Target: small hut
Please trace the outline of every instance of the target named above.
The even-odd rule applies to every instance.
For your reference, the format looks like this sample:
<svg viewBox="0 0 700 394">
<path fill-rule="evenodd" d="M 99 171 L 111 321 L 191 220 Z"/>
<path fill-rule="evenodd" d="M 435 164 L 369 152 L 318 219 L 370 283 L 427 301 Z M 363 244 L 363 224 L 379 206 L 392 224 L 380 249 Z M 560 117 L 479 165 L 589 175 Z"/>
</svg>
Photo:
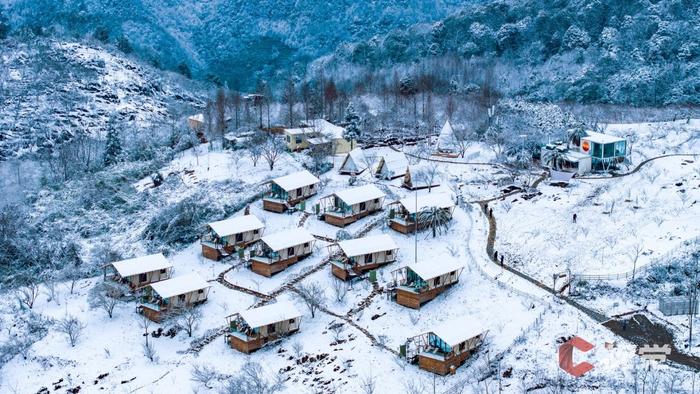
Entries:
<svg viewBox="0 0 700 394">
<path fill-rule="evenodd" d="M 385 155 L 378 157 L 377 164 L 374 170 L 374 174 L 375 178 L 386 180 L 391 180 L 405 176 L 408 166 L 408 162 L 406 158 L 403 154 L 398 155 Z"/>
<path fill-rule="evenodd" d="M 343 227 L 375 212 L 382 210 L 385 194 L 374 185 L 369 184 L 362 186 L 356 187 L 343 190 L 322 198 L 319 202 L 319 209 L 322 210 L 322 219 L 328 223 L 339 227 Z"/>
<path fill-rule="evenodd" d="M 261 251 L 254 256 L 250 258 L 251 266 L 251 270 L 256 273 L 267 277 L 284 270 L 289 266 L 308 256 L 312 253 L 313 244 L 315 240 L 314 236 L 306 230 L 302 228 L 296 228 L 261 237 Z"/>
<path fill-rule="evenodd" d="M 668 297 L 661 297 L 658 302 L 659 304 L 659 310 L 666 316 L 686 315 L 698 313 L 698 299 L 693 299 L 687 296 L 670 296 Z"/>
<path fill-rule="evenodd" d="M 161 252 L 156 254 L 148 255 L 111 263 L 104 267 L 104 280 L 109 279 L 128 284 L 133 289 L 139 288 L 148 284 L 168 279 L 171 277 L 173 265 L 169 262 Z"/>
<path fill-rule="evenodd" d="M 396 302 L 403 306 L 415 309 L 419 309 L 425 303 L 435 298 L 450 287 L 457 283 L 464 267 L 460 262 L 448 257 L 436 258 L 418 263 L 411 264 L 394 271 L 393 274 L 396 286 L 395 291 Z"/>
<path fill-rule="evenodd" d="M 247 354 L 261 348 L 270 342 L 292 334 L 300 329 L 301 315 L 292 302 L 277 302 L 277 303 L 243 311 L 227 317 L 229 328 L 227 335 L 227 341 L 232 348 Z"/>
<path fill-rule="evenodd" d="M 208 224 L 206 234 L 201 238 L 202 253 L 204 257 L 214 260 L 218 260 L 229 255 L 234 252 L 237 247 L 244 247 L 259 240 L 264 229 L 264 225 L 258 218 L 253 215 L 244 215 L 229 219 L 215 222 Z"/>
<path fill-rule="evenodd" d="M 393 203 L 391 210 L 389 222 L 391 228 L 401 233 L 406 234 L 416 231 L 416 223 L 419 231 L 430 224 L 426 221 L 421 219 L 420 212 L 427 209 L 437 208 L 446 211 L 451 219 L 455 206 L 452 197 L 447 193 L 429 193 L 418 196 L 410 196 Z"/>
<path fill-rule="evenodd" d="M 270 186 L 263 199 L 263 209 L 269 211 L 281 213 L 293 207 L 303 201 L 316 194 L 318 190 L 319 179 L 308 171 L 304 170 L 302 171 L 293 173 L 271 180 L 269 184 Z"/>
<path fill-rule="evenodd" d="M 483 342 L 488 332 L 478 322 L 476 318 L 468 318 L 455 321 L 449 321 L 423 334 L 408 339 L 402 351 L 409 362 L 417 363 L 421 369 L 440 375 L 452 374 L 472 355 L 476 353 Z"/>
<path fill-rule="evenodd" d="M 287 144 L 287 148 L 291 151 L 299 151 L 307 148 L 311 145 L 330 144 L 332 148 L 331 152 L 335 155 L 349 152 L 355 141 L 349 141 L 344 138 L 345 130 L 343 127 L 335 125 L 323 119 L 313 119 L 310 123 L 299 128 L 292 128 L 284 130 L 285 139 Z"/>
<path fill-rule="evenodd" d="M 433 155 L 454 158 L 458 157 L 459 153 L 455 146 L 455 136 L 454 131 L 449 121 L 450 120 L 446 120 L 437 139 L 435 149 Z"/>
<path fill-rule="evenodd" d="M 157 322 L 161 322 L 164 318 L 185 308 L 192 307 L 205 302 L 207 299 L 210 285 L 196 273 L 181 276 L 155 283 L 150 284 L 144 288 L 143 298 L 137 309 L 141 313 L 151 320 Z"/>
<path fill-rule="evenodd" d="M 436 172 L 434 168 L 428 167 L 432 164 L 428 163 L 423 165 L 419 164 L 413 165 L 406 167 L 403 180 L 402 187 L 411 190 L 431 189 L 440 186 L 437 170 Z"/>
<path fill-rule="evenodd" d="M 187 117 L 187 123 L 191 130 L 196 132 L 200 132 L 202 131 L 204 127 L 204 123 L 205 119 L 203 114 L 198 114 Z"/>
<path fill-rule="evenodd" d="M 345 175 L 356 175 L 362 173 L 366 168 L 366 160 L 363 152 L 361 148 L 356 148 L 351 151 L 347 153 L 339 169 L 339 173 Z"/>
<path fill-rule="evenodd" d="M 339 279 L 346 280 L 395 261 L 397 257 L 398 247 L 392 238 L 388 235 L 373 236 L 343 241 L 338 242 L 337 246 L 340 251 L 340 258 L 331 261 L 331 270 L 334 276 L 338 277 Z M 336 246 L 332 245 L 328 248 L 333 248 Z"/>
<path fill-rule="evenodd" d="M 622 138 L 595 132 L 588 131 L 586 136 L 581 138 L 580 148 L 581 152 L 590 155 L 593 168 L 607 170 L 614 167 L 618 164 L 624 162 L 627 153 L 626 146 L 626 140 Z"/>
</svg>

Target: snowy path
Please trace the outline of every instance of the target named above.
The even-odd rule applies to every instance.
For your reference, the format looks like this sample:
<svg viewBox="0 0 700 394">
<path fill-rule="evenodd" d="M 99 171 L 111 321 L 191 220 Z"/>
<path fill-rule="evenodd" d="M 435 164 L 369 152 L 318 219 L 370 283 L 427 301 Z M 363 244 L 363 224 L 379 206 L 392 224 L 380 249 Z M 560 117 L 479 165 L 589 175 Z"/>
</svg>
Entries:
<svg viewBox="0 0 700 394">
<path fill-rule="evenodd" d="M 639 164 L 631 171 L 621 174 L 611 173 L 609 177 L 603 176 L 591 176 L 577 177 L 577 179 L 586 180 L 601 180 L 618 178 L 635 174 L 643 168 L 647 164 L 653 161 L 664 158 L 673 157 L 696 157 L 700 155 L 696 154 L 668 154 L 650 158 L 643 161 Z"/>
</svg>

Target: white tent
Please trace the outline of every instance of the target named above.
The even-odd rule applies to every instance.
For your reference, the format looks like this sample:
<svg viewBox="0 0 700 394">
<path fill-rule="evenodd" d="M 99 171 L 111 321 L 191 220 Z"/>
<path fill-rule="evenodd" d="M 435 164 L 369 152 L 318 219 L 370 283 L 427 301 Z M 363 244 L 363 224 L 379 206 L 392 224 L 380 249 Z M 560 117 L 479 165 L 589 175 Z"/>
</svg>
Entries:
<svg viewBox="0 0 700 394">
<path fill-rule="evenodd" d="M 389 180 L 404 176 L 409 164 L 408 161 L 403 153 L 398 153 L 394 154 L 388 153 L 378 158 L 376 166 L 374 170 L 374 177 L 382 179 Z"/>
<path fill-rule="evenodd" d="M 303 228 L 294 228 L 271 234 L 261 238 L 262 242 L 266 244 L 273 251 L 279 251 L 287 248 L 312 242 L 315 240 L 314 236 L 307 230 Z"/>
<path fill-rule="evenodd" d="M 203 278 L 196 273 L 190 273 L 192 274 L 185 275 L 155 283 L 150 284 L 151 288 L 162 298 L 165 299 L 199 290 L 205 289 L 211 287 Z"/>
<path fill-rule="evenodd" d="M 366 160 L 363 152 L 361 148 L 356 148 L 351 151 L 347 153 L 339 170 L 340 174 L 358 174 L 362 172 L 366 169 Z"/>
<path fill-rule="evenodd" d="M 297 172 L 290 174 L 274 179 L 271 181 L 279 186 L 284 190 L 288 192 L 292 190 L 319 183 L 320 181 L 319 179 L 308 171 L 304 169 L 303 171 Z"/>
<path fill-rule="evenodd" d="M 252 328 L 257 328 L 287 320 L 295 319 L 302 316 L 293 303 L 281 301 L 274 304 L 271 304 L 256 308 L 242 311 L 240 313 L 241 318 Z"/>
<path fill-rule="evenodd" d="M 112 265 L 121 277 L 124 278 L 135 275 L 174 267 L 164 256 L 161 252 L 156 254 L 148 255 L 120 261 L 112 263 Z"/>
<path fill-rule="evenodd" d="M 335 196 L 349 206 L 385 197 L 385 194 L 375 186 L 371 184 L 361 186 L 342 190 L 335 193 Z"/>
<path fill-rule="evenodd" d="M 455 153 L 454 142 L 455 140 L 454 131 L 448 119 L 442 128 L 437 140 L 436 147 L 436 151 L 444 153 Z"/>
<path fill-rule="evenodd" d="M 454 347 L 459 344 L 477 336 L 483 334 L 487 331 L 476 317 L 470 317 L 446 322 L 436 327 L 432 331 L 432 333 L 437 336 L 449 346 Z"/>
<path fill-rule="evenodd" d="M 398 247 L 392 238 L 386 234 L 374 236 L 342 241 L 337 244 L 347 257 L 353 257 L 385 251 L 398 249 Z"/>
<path fill-rule="evenodd" d="M 259 230 L 264 228 L 264 224 L 254 215 L 245 215 L 215 222 L 209 224 L 210 228 L 217 234 L 222 237 L 243 233 L 254 230 Z"/>
</svg>

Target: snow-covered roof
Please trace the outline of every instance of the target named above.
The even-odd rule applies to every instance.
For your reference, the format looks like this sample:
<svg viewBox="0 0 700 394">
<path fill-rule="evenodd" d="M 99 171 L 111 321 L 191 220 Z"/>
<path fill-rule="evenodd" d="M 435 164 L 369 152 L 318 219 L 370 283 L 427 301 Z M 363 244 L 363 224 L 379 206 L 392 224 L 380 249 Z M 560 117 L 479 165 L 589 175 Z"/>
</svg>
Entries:
<svg viewBox="0 0 700 394">
<path fill-rule="evenodd" d="M 454 140 L 454 131 L 448 119 L 446 121 L 442 128 L 437 140 L 437 148 L 448 148 L 452 147 Z"/>
<path fill-rule="evenodd" d="M 318 183 L 321 181 L 307 170 L 300 171 L 271 180 L 276 184 L 286 191 L 288 191 Z"/>
<path fill-rule="evenodd" d="M 377 167 L 381 163 L 381 159 L 383 159 L 384 165 L 390 174 L 394 174 L 405 173 L 406 170 L 409 164 L 408 161 L 403 153 L 396 154 L 386 154 L 380 157 L 377 163 Z M 380 169 L 378 167 L 375 171 Z"/>
<path fill-rule="evenodd" d="M 286 133 L 291 135 L 306 134 L 319 134 L 325 136 L 329 136 L 334 139 L 338 139 L 342 138 L 345 130 L 343 127 L 335 125 L 329 122 L 324 119 L 314 119 L 308 127 L 294 128 L 285 129 Z"/>
<path fill-rule="evenodd" d="M 469 317 L 465 318 L 448 321 L 431 330 L 431 332 L 440 338 L 449 346 L 453 347 L 465 341 L 481 334 L 487 331 L 481 324 L 477 317 Z"/>
<path fill-rule="evenodd" d="M 365 157 L 362 149 L 358 147 L 348 152 L 345 158 L 341 167 L 341 170 L 352 171 L 359 171 L 365 167 Z"/>
<path fill-rule="evenodd" d="M 312 124 L 313 128 L 320 133 L 325 136 L 331 136 L 336 139 L 344 138 L 343 137 L 346 128 L 332 124 L 324 119 L 313 119 Z"/>
<path fill-rule="evenodd" d="M 294 228 L 265 236 L 260 239 L 274 251 L 276 251 L 314 241 L 314 236 L 304 228 Z"/>
<path fill-rule="evenodd" d="M 349 257 L 358 256 L 384 251 L 398 249 L 398 247 L 394 241 L 389 235 L 384 234 L 380 235 L 348 240 L 338 242 L 339 246 L 345 255 Z"/>
<path fill-rule="evenodd" d="M 188 120 L 192 120 L 200 122 L 204 122 L 204 115 L 200 113 L 200 114 L 193 115 L 188 117 Z"/>
<path fill-rule="evenodd" d="M 283 301 L 256 308 L 242 311 L 239 314 L 244 321 L 252 328 L 256 328 L 286 320 L 290 320 L 301 316 L 301 315 L 293 303 Z"/>
<path fill-rule="evenodd" d="M 162 253 L 155 254 L 128 259 L 112 263 L 112 265 L 121 277 L 126 277 L 160 270 L 170 268 L 173 266 L 165 257 Z"/>
<path fill-rule="evenodd" d="M 325 137 L 314 137 L 308 139 L 307 142 L 312 145 L 317 145 L 329 143 L 331 142 L 331 140 Z"/>
<path fill-rule="evenodd" d="M 220 236 L 226 236 L 236 234 L 243 233 L 257 229 L 261 229 L 264 228 L 264 224 L 254 215 L 244 215 L 228 219 L 215 222 L 209 224 L 213 231 Z"/>
<path fill-rule="evenodd" d="M 452 257 L 443 256 L 442 258 L 433 258 L 416 263 L 411 264 L 407 267 L 417 274 L 424 280 L 428 280 L 463 268 L 463 264 L 458 260 Z"/>
<path fill-rule="evenodd" d="M 446 193 L 429 193 L 420 195 L 417 198 L 417 205 L 415 196 L 410 196 L 402 199 L 398 202 L 407 210 L 409 214 L 412 214 L 427 208 L 437 207 L 444 209 L 454 207 L 455 205 L 450 194 Z"/>
<path fill-rule="evenodd" d="M 586 136 L 581 139 L 585 139 L 595 143 L 604 144 L 614 143 L 616 142 L 625 141 L 625 139 L 618 137 L 605 134 L 591 131 L 586 131 L 587 136 Z"/>
<path fill-rule="evenodd" d="M 371 184 L 361 186 L 342 190 L 335 193 L 336 196 L 348 205 L 353 205 L 384 197 L 386 195 L 375 186 Z"/>
<path fill-rule="evenodd" d="M 189 274 L 158 282 L 150 284 L 151 288 L 162 298 L 164 299 L 210 287 L 210 285 L 200 276 L 196 273 Z"/>
</svg>

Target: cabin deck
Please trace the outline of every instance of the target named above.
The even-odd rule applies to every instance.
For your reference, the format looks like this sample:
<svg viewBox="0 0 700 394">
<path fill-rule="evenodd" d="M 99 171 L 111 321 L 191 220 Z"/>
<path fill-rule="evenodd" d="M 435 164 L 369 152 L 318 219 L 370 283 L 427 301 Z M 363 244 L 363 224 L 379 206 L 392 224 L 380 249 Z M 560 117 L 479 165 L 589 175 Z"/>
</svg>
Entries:
<svg viewBox="0 0 700 394">
<path fill-rule="evenodd" d="M 435 352 L 425 351 L 427 352 L 422 352 L 417 355 L 419 368 L 443 376 L 452 373 L 468 359 L 471 354 L 471 351 L 465 351 L 459 354 L 448 356 L 440 352 Z"/>
<path fill-rule="evenodd" d="M 256 273 L 263 276 L 269 277 L 288 268 L 288 267 L 309 256 L 311 253 L 295 256 L 286 259 L 273 262 L 269 258 L 262 256 L 251 257 L 251 270 Z"/>
<path fill-rule="evenodd" d="M 419 292 L 410 287 L 404 286 L 400 286 L 396 288 L 396 302 L 400 305 L 414 309 L 419 309 L 425 303 L 435 298 L 457 282 L 434 288 L 423 292 Z"/>
<path fill-rule="evenodd" d="M 338 213 L 330 212 L 325 212 L 323 216 L 325 222 L 332 225 L 339 227 L 344 227 L 357 221 L 376 212 L 382 211 L 380 209 L 376 209 L 374 210 L 368 210 L 354 215 L 350 215 L 346 216 Z"/>
<path fill-rule="evenodd" d="M 228 342 L 230 347 L 243 353 L 249 354 L 263 347 L 270 342 L 294 334 L 300 330 L 296 329 L 285 333 L 267 337 L 258 337 L 254 338 L 238 332 L 230 332 L 228 335 Z"/>
<path fill-rule="evenodd" d="M 331 261 L 331 273 L 336 277 L 344 281 L 378 268 L 385 265 L 392 263 L 394 261 L 389 261 L 382 263 L 378 263 L 368 264 L 360 266 L 356 266 L 351 269 L 345 269 L 342 263 L 337 261 Z"/>
</svg>

